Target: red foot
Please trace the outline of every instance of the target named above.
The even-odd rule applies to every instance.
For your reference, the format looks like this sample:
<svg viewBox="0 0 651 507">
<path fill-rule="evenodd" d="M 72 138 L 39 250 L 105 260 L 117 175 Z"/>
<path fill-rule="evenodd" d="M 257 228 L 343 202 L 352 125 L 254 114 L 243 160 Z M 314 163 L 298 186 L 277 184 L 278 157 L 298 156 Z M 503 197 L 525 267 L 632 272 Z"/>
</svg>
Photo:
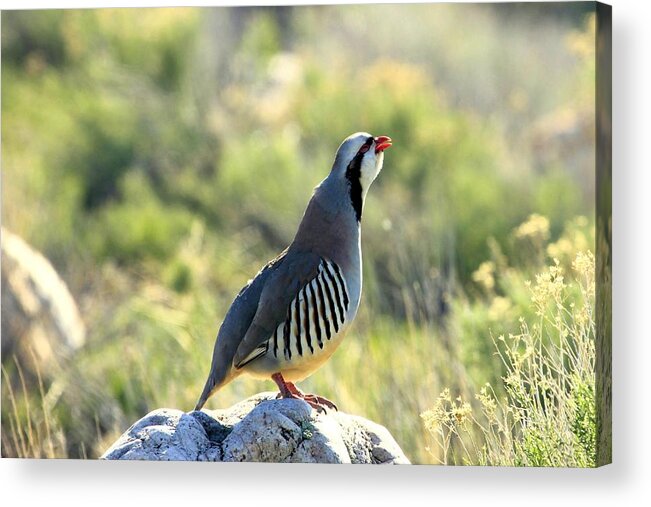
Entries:
<svg viewBox="0 0 651 507">
<path fill-rule="evenodd" d="M 319 412 L 324 412 L 328 409 L 338 410 L 336 405 L 328 399 L 317 395 L 304 393 L 297 388 L 292 382 L 286 382 L 280 373 L 274 373 L 272 378 L 278 386 L 280 391 L 277 397 L 278 398 L 300 399 L 304 401 Z"/>
</svg>

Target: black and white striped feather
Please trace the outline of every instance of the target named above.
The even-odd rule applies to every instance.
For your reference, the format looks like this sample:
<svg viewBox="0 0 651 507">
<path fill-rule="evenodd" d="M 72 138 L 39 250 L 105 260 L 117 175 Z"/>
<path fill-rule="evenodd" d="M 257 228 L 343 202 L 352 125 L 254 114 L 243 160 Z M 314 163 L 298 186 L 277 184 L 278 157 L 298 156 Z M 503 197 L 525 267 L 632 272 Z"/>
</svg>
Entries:
<svg viewBox="0 0 651 507">
<path fill-rule="evenodd" d="M 350 305 L 349 291 L 341 269 L 335 262 L 321 258 L 316 276 L 301 288 L 288 307 L 285 320 L 279 323 L 270 338 L 257 347 L 236 366 L 240 368 L 254 360 L 269 353 L 275 358 L 289 362 L 298 357 L 313 355 L 323 349 L 327 344 L 344 326 Z"/>
</svg>

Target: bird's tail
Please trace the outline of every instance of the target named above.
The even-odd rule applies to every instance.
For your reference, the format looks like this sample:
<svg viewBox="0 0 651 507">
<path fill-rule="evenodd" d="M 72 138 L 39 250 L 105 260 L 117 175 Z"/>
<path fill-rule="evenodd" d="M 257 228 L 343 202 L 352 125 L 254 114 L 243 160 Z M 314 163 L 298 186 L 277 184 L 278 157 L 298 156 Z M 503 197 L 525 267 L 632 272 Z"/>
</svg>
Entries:
<svg viewBox="0 0 651 507">
<path fill-rule="evenodd" d="M 218 390 L 223 386 L 230 382 L 236 375 L 232 366 L 232 358 L 234 354 L 234 350 L 232 351 L 226 347 L 230 342 L 226 341 L 218 335 L 213 352 L 210 371 L 201 395 L 195 406 L 196 411 L 201 410 L 209 398 Z"/>
<path fill-rule="evenodd" d="M 211 370 L 200 397 L 195 406 L 194 410 L 196 411 L 201 410 L 209 398 L 222 387 L 230 382 L 239 372 L 235 372 L 231 370 L 224 373 L 211 367 Z"/>
<path fill-rule="evenodd" d="M 215 382 L 211 375 L 207 380 L 201 395 L 195 406 L 194 410 L 197 411 L 201 410 L 210 396 L 216 391 L 216 387 Z"/>
</svg>

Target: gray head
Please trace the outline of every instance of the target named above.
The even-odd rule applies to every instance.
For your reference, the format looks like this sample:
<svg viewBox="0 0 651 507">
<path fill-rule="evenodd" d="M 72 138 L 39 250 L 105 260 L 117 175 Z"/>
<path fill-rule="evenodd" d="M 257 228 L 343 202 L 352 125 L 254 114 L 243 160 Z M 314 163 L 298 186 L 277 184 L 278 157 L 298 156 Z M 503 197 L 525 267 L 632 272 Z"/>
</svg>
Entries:
<svg viewBox="0 0 651 507">
<path fill-rule="evenodd" d="M 386 136 L 375 137 L 368 133 L 360 132 L 351 135 L 343 141 L 338 149 L 329 178 L 347 182 L 350 192 L 350 198 L 358 221 L 360 221 L 365 196 L 370 186 L 382 169 L 384 155 L 383 151 L 392 145 L 391 139 Z"/>
</svg>

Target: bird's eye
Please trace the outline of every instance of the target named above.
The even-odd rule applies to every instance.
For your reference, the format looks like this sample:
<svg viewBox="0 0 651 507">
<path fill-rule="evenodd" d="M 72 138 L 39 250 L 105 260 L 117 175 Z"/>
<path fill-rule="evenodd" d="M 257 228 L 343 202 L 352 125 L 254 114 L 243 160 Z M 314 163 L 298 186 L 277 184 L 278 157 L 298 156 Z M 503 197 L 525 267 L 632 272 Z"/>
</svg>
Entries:
<svg viewBox="0 0 651 507">
<path fill-rule="evenodd" d="M 363 144 L 359 150 L 359 153 L 365 153 L 369 150 L 370 146 L 371 145 L 365 144 L 364 145 Z"/>
</svg>

